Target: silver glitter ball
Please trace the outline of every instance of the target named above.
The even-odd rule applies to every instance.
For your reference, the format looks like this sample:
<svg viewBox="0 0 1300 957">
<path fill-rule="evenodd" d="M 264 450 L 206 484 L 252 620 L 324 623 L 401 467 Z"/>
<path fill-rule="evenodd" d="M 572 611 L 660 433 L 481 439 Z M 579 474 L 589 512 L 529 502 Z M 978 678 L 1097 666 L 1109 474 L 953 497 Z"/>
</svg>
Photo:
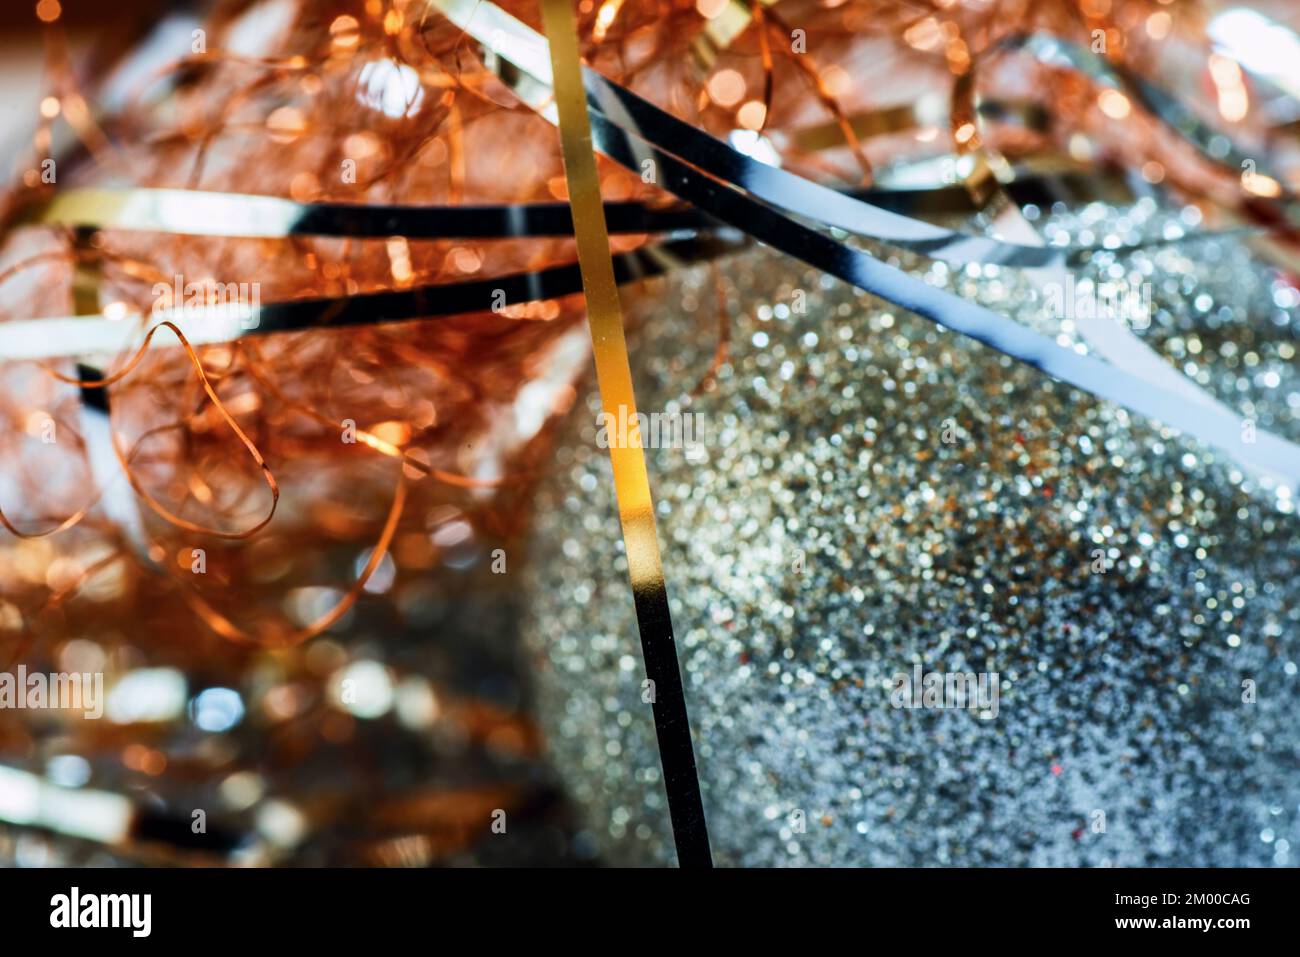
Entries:
<svg viewBox="0 0 1300 957">
<path fill-rule="evenodd" d="M 646 456 L 714 857 L 720 865 L 1251 866 L 1294 863 L 1300 832 L 1297 666 L 1300 656 L 1300 561 L 1293 502 L 1216 452 L 790 261 L 759 250 L 652 281 L 628 309 L 640 412 L 693 416 L 690 440 L 665 427 Z M 627 865 L 675 860 L 607 454 L 594 390 L 578 401 L 537 507 L 524 622 L 551 751 L 607 860 Z M 1146 271 L 1155 288 L 1146 341 L 1225 402 L 1251 405 L 1263 425 L 1296 439 L 1300 389 L 1286 359 L 1296 334 L 1290 302 L 1277 305 L 1272 275 L 1229 240 L 1130 256 L 1122 267 Z M 1039 328 L 1048 326 L 1041 292 L 1010 272 L 920 267 L 930 278 Z M 710 374 L 724 315 L 726 359 Z M 1201 340 L 1193 366 L 1184 362 L 1192 336 Z"/>
</svg>

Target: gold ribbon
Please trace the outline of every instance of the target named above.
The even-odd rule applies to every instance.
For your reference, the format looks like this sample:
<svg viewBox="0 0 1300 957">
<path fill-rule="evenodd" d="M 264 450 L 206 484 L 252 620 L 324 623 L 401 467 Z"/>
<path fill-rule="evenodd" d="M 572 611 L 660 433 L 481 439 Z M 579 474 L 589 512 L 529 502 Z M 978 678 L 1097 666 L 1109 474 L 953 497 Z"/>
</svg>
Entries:
<svg viewBox="0 0 1300 957">
<path fill-rule="evenodd" d="M 648 678 L 654 682 L 653 706 L 669 807 L 681 866 L 711 866 L 711 860 L 672 630 L 665 583 L 644 454 L 639 440 L 609 445 L 620 518 Z M 576 24 L 569 0 L 543 0 L 541 7 L 549 48 L 560 137 L 603 411 L 617 416 L 626 409 L 626 421 L 636 422 L 636 404 L 619 298 L 614 276 L 579 59 Z"/>
</svg>

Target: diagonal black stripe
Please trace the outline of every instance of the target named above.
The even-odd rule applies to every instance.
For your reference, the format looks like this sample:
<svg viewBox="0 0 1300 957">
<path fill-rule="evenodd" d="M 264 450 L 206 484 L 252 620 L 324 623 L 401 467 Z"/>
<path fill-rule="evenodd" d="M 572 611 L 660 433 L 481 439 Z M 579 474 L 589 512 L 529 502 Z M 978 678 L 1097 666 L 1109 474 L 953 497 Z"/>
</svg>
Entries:
<svg viewBox="0 0 1300 957">
<path fill-rule="evenodd" d="M 258 324 L 246 331 L 251 335 L 296 331 L 334 326 L 362 326 L 407 320 L 453 316 L 564 296 L 582 291 L 581 275 L 576 263 L 537 271 L 458 283 L 448 283 L 338 297 L 325 297 L 268 303 L 258 307 Z M 615 279 L 622 284 L 657 275 L 676 263 L 711 259 L 740 247 L 736 243 L 720 239 L 676 240 L 614 256 Z"/>
</svg>

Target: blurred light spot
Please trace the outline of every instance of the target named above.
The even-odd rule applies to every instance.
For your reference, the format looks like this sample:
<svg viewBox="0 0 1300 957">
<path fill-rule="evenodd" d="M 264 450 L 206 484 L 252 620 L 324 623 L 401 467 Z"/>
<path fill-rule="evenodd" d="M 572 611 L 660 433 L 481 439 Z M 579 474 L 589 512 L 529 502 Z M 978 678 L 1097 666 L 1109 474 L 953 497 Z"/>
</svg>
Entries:
<svg viewBox="0 0 1300 957">
<path fill-rule="evenodd" d="M 256 825 L 259 831 L 268 841 L 277 846 L 285 848 L 296 846 L 306 834 L 306 820 L 300 811 L 292 805 L 282 800 L 269 800 L 259 808 L 256 815 Z"/>
<path fill-rule="evenodd" d="M 396 572 L 396 567 L 391 554 L 385 553 L 363 587 L 364 591 L 371 594 L 383 594 L 389 591 L 394 583 Z M 356 577 L 360 577 L 373 554 L 373 549 L 366 549 L 358 555 L 354 564 Z"/>
<path fill-rule="evenodd" d="M 105 669 L 107 657 L 101 646 L 87 639 L 74 639 L 63 645 L 58 654 L 59 663 L 63 670 L 71 672 L 99 672 Z"/>
<path fill-rule="evenodd" d="M 52 783 L 63 787 L 74 788 L 80 787 L 89 781 L 91 774 L 91 766 L 85 758 L 77 755 L 59 755 L 50 758 L 47 763 L 46 768 L 47 777 Z"/>
<path fill-rule="evenodd" d="M 469 522 L 462 519 L 455 519 L 439 526 L 433 533 L 431 537 L 434 544 L 441 548 L 450 548 L 468 541 L 473 537 L 473 529 Z"/>
<path fill-rule="evenodd" d="M 174 719 L 184 711 L 187 695 L 185 678 L 179 671 L 169 668 L 152 668 L 129 672 L 116 683 L 108 695 L 106 713 L 111 721 L 121 724 L 144 722 L 160 722 Z"/>
<path fill-rule="evenodd" d="M 597 42 L 603 41 L 610 27 L 614 22 L 625 0 L 606 0 L 598 10 L 593 30 L 593 39 Z"/>
<path fill-rule="evenodd" d="M 267 117 L 266 124 L 268 132 L 273 140 L 280 143 L 290 142 L 303 134 L 307 127 L 305 118 L 300 110 L 293 107 L 285 106 L 275 110 Z"/>
<path fill-rule="evenodd" d="M 837 65 L 833 65 L 826 68 L 821 74 L 821 80 L 824 91 L 834 97 L 841 97 L 846 95 L 851 91 L 853 84 L 852 79 L 845 69 Z"/>
<path fill-rule="evenodd" d="M 395 446 L 403 446 L 410 440 L 410 427 L 406 423 L 398 421 L 384 421 L 370 427 L 369 431 L 383 441 Z"/>
<path fill-rule="evenodd" d="M 303 710 L 307 703 L 307 695 L 298 685 L 284 684 L 268 689 L 262 700 L 262 707 L 267 717 L 274 721 L 283 721 L 291 719 Z"/>
<path fill-rule="evenodd" d="M 404 237 L 394 236 L 387 241 L 386 247 L 390 262 L 390 271 L 393 278 L 399 284 L 409 283 L 413 277 L 413 272 L 408 241 Z"/>
<path fill-rule="evenodd" d="M 285 600 L 286 613 L 301 627 L 308 626 L 329 612 L 343 598 L 343 593 L 336 589 L 323 586 L 307 586 L 291 590 Z"/>
<path fill-rule="evenodd" d="M 196 726 L 205 731 L 216 733 L 224 732 L 232 728 L 242 720 L 245 709 L 239 694 L 232 689 L 221 687 L 207 688 L 194 698 L 190 706 L 191 717 Z"/>
<path fill-rule="evenodd" d="M 1166 11 L 1157 11 L 1148 17 L 1145 24 L 1145 30 L 1152 39 L 1161 40 L 1168 36 L 1172 26 L 1172 18 Z"/>
<path fill-rule="evenodd" d="M 19 631 L 23 625 L 23 616 L 17 606 L 6 601 L 0 600 L 0 633 Z"/>
<path fill-rule="evenodd" d="M 741 127 L 750 130 L 758 130 L 762 128 L 767 114 L 766 106 L 761 101 L 751 100 L 742 105 L 737 114 L 737 120 Z"/>
<path fill-rule="evenodd" d="M 360 38 L 359 31 L 359 23 L 356 18 L 349 15 L 343 15 L 336 18 L 331 22 L 330 29 L 332 43 L 336 48 L 347 49 L 357 46 Z"/>
<path fill-rule="evenodd" d="M 377 718 L 390 711 L 394 702 L 394 688 L 388 670 L 376 661 L 362 660 L 349 665 L 334 674 L 330 687 L 330 696 L 335 707 L 361 718 Z"/>
<path fill-rule="evenodd" d="M 1092 145 L 1088 138 L 1082 132 L 1076 132 L 1070 135 L 1067 146 L 1069 154 L 1072 158 L 1081 162 L 1088 162 L 1093 158 L 1094 152 Z"/>
<path fill-rule="evenodd" d="M 231 810 L 240 811 L 245 810 L 261 799 L 264 793 L 264 786 L 260 776 L 250 771 L 240 771 L 230 775 L 223 780 L 219 788 L 222 800 Z"/>
<path fill-rule="evenodd" d="M 707 91 L 713 102 L 723 107 L 730 107 L 739 103 L 745 95 L 746 89 L 745 80 L 738 71 L 731 69 L 724 69 L 714 74 L 707 82 Z"/>
<path fill-rule="evenodd" d="M 941 32 L 937 21 L 932 15 L 923 18 L 904 31 L 903 38 L 908 45 L 920 50 L 930 50 L 941 40 Z"/>
<path fill-rule="evenodd" d="M 471 274 L 480 270 L 482 266 L 482 258 L 476 250 L 465 247 L 458 247 L 448 252 L 447 263 L 461 273 Z"/>
<path fill-rule="evenodd" d="M 105 318 L 111 321 L 119 321 L 125 318 L 129 313 L 129 308 L 125 302 L 117 301 L 106 304 L 103 308 L 102 312 Z"/>
<path fill-rule="evenodd" d="M 1218 92 L 1218 106 L 1220 114 L 1230 122 L 1240 121 L 1247 115 L 1249 108 L 1249 100 L 1240 67 L 1235 60 L 1215 53 L 1210 58 L 1209 64 L 1211 76 Z"/>
<path fill-rule="evenodd" d="M 130 769 L 134 770 L 153 776 L 158 776 L 166 769 L 167 763 L 165 755 L 160 751 L 153 749 L 141 744 L 132 744 L 125 749 L 122 758 L 123 764 Z"/>
<path fill-rule="evenodd" d="M 391 118 L 398 119 L 418 112 L 424 100 L 424 93 L 418 72 L 408 66 L 388 59 L 366 63 L 360 73 L 357 99 L 363 105 L 378 111 Z"/>
<path fill-rule="evenodd" d="M 412 676 L 402 680 L 397 687 L 396 710 L 400 722 L 405 726 L 412 729 L 422 729 L 431 726 L 437 719 L 439 712 L 437 700 L 428 682 L 421 677 Z"/>
<path fill-rule="evenodd" d="M 127 833 L 132 811 L 131 804 L 126 798 L 105 792 L 64 789 L 44 782 L 33 774 L 0 766 L 0 819 L 18 825 L 39 827 L 82 838 L 108 843 L 120 842 Z"/>
<path fill-rule="evenodd" d="M 1244 189 L 1253 194 L 1264 197 L 1275 198 L 1280 196 L 1282 191 L 1279 183 L 1270 176 L 1259 173 L 1242 176 L 1242 182 Z"/>
<path fill-rule="evenodd" d="M 47 433 L 53 423 L 51 416 L 45 410 L 32 410 L 25 419 L 25 432 L 29 437 L 40 439 Z M 51 430 L 47 434 L 56 434 Z"/>
<path fill-rule="evenodd" d="M 370 158 L 379 155 L 384 148 L 383 141 L 372 133 L 364 131 L 348 135 L 344 140 L 343 149 L 344 155 L 352 159 L 361 160 Z"/>
<path fill-rule="evenodd" d="M 1131 106 L 1128 99 L 1117 90 L 1108 89 L 1103 91 L 1098 98 L 1098 104 L 1101 110 L 1110 118 L 1118 120 L 1123 119 L 1131 113 Z"/>
</svg>

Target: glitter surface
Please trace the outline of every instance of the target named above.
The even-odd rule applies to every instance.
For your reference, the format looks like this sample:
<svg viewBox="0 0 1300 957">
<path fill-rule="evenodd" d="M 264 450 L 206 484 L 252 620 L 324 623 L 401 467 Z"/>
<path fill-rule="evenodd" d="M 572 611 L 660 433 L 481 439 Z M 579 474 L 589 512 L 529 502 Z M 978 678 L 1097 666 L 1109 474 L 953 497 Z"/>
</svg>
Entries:
<svg viewBox="0 0 1300 957">
<path fill-rule="evenodd" d="M 1300 606 L 1293 492 L 1264 484 L 1214 452 L 763 250 L 654 281 L 629 320 L 640 410 L 698 413 L 703 441 L 694 447 L 646 450 L 715 858 L 721 865 L 1291 865 L 1300 835 L 1300 764 L 1295 729 Z M 609 859 L 627 864 L 674 860 L 607 459 L 598 443 L 595 395 L 578 405 L 552 481 L 538 504 L 524 636 L 537 657 L 551 750 Z M 1152 311 L 1137 334 L 1214 397 L 1289 439 L 1300 438 L 1300 385 L 1293 372 L 1297 293 L 1236 239 L 1210 239 L 1096 259 L 1075 276 L 1149 281 Z M 903 264 L 1083 350 L 1068 316 L 1052 316 L 1040 289 L 1014 271 Z M 894 674 L 923 671 L 997 673 L 1001 687 L 996 716 L 987 709 L 899 709 L 890 704 Z M 1036 224 L 1048 242 L 1188 228 L 1185 216 L 1144 201 L 1130 207 L 1047 211 Z M 717 341 L 720 292 L 729 316 L 729 354 L 710 388 L 689 396 L 708 371 Z"/>
</svg>

